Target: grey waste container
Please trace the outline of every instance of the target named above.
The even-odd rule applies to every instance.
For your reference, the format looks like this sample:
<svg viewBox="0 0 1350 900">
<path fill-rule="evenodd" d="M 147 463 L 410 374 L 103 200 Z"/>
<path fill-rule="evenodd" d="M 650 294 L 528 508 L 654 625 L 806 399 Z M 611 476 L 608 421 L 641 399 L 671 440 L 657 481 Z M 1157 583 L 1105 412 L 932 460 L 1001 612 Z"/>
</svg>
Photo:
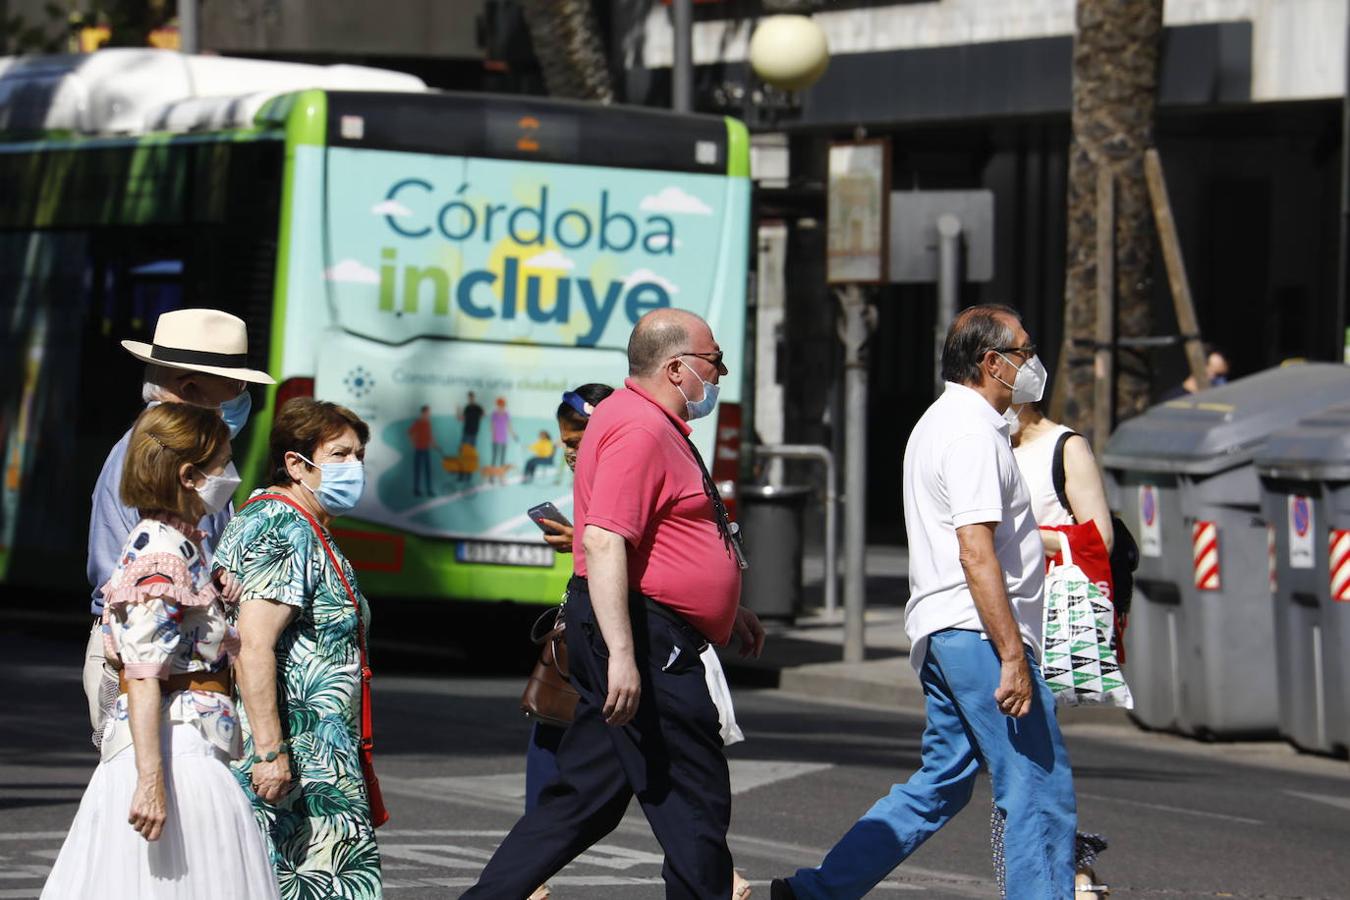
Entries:
<svg viewBox="0 0 1350 900">
<path fill-rule="evenodd" d="M 1272 556 L 1276 566 L 1274 584 L 1275 645 L 1280 733 L 1303 749 L 1344 754 L 1350 746 L 1350 403 L 1319 414 L 1273 436 L 1255 461 L 1262 480 L 1264 508 L 1272 530 Z"/>
<path fill-rule="evenodd" d="M 1134 532 L 1142 553 L 1126 642 L 1126 675 L 1135 698 L 1134 719 L 1144 726 L 1203 736 L 1234 737 L 1276 733 L 1278 726 L 1273 617 L 1269 592 L 1268 541 L 1254 459 L 1271 434 L 1350 397 L 1350 367 L 1331 364 L 1308 364 L 1269 370 L 1190 397 L 1162 404 L 1123 424 L 1110 439 L 1103 458 L 1111 494 L 1124 521 Z"/>
<path fill-rule="evenodd" d="M 811 491 L 809 487 L 791 486 L 742 485 L 738 491 L 739 514 L 746 554 L 751 566 L 743 575 L 742 602 L 761 618 L 791 621 L 801 608 L 802 586 L 803 512 Z"/>
</svg>

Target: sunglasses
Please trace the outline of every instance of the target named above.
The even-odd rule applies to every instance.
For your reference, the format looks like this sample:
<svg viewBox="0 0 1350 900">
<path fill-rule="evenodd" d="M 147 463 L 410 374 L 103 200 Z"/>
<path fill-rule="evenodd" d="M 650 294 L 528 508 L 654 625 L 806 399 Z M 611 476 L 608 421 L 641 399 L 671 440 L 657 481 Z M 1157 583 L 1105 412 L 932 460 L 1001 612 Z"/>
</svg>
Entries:
<svg viewBox="0 0 1350 900">
<path fill-rule="evenodd" d="M 1028 344 L 1021 347 L 998 347 L 992 348 L 995 353 L 1006 354 L 1013 353 L 1021 355 L 1024 360 L 1037 355 L 1037 347 L 1033 344 Z"/>
<path fill-rule="evenodd" d="M 675 358 L 682 356 L 689 356 L 701 359 L 711 364 L 717 369 L 724 373 L 727 371 L 724 361 L 724 352 L 719 350 L 717 351 L 702 353 L 690 352 L 678 354 Z"/>
</svg>

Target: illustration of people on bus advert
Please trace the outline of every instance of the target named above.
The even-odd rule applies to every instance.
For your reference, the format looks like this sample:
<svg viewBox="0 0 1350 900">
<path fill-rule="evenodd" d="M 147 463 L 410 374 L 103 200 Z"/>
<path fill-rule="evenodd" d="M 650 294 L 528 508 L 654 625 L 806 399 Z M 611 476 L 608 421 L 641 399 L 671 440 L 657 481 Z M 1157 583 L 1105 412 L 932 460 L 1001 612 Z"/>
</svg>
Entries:
<svg viewBox="0 0 1350 900">
<path fill-rule="evenodd" d="M 559 441 L 555 416 L 559 398 L 571 385 L 563 378 L 524 378 L 507 385 L 486 377 L 465 376 L 460 383 L 476 390 L 428 390 L 424 385 L 409 390 L 409 395 L 439 402 L 425 404 L 412 416 L 400 416 L 375 428 L 367 456 L 371 484 L 380 506 L 393 520 L 414 530 L 507 539 L 539 536 L 538 528 L 522 517 L 527 508 L 548 499 L 561 509 L 571 505 L 571 478 L 565 467 L 554 465 Z M 477 413 L 465 394 L 491 396 L 492 412 Z M 413 373 L 400 370 L 405 380 Z"/>
<path fill-rule="evenodd" d="M 620 385 L 627 374 L 626 343 L 634 323 L 648 310 L 676 304 L 708 317 L 724 346 L 738 346 L 745 283 L 720 263 L 747 240 L 725 209 L 747 202 L 743 185 L 710 175 L 336 149 L 330 151 L 328 251 L 323 258 L 326 308 L 315 313 L 329 322 L 315 366 L 316 395 L 348 405 L 372 424 L 366 495 L 353 516 L 429 535 L 538 542 L 540 532 L 525 511 L 545 500 L 570 513 L 571 477 L 561 458 L 556 412 L 563 392 L 585 381 Z"/>
</svg>

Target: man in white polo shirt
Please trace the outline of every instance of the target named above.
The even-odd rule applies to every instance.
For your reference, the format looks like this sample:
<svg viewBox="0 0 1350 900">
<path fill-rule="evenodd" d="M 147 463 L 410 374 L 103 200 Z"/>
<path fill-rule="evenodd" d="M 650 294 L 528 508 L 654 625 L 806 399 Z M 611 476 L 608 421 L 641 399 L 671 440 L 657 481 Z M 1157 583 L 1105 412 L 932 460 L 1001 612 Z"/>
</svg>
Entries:
<svg viewBox="0 0 1350 900">
<path fill-rule="evenodd" d="M 1010 444 L 1008 412 L 1013 405 L 1040 400 L 1046 376 L 1016 312 L 1003 306 L 975 306 L 958 315 L 946 337 L 941 363 L 946 389 L 912 431 L 904 457 L 904 505 L 909 544 L 911 597 L 905 610 L 912 657 L 926 694 L 927 726 L 923 737 L 922 768 L 876 803 L 834 847 L 820 866 L 772 883 L 771 900 L 861 898 L 966 805 L 979 769 L 989 768 L 997 811 L 1005 817 L 1006 896 L 1012 900 L 1074 897 L 1075 800 L 1069 762 L 1055 717 L 1054 701 L 1037 664 L 1042 642 L 1043 548 Z"/>
</svg>

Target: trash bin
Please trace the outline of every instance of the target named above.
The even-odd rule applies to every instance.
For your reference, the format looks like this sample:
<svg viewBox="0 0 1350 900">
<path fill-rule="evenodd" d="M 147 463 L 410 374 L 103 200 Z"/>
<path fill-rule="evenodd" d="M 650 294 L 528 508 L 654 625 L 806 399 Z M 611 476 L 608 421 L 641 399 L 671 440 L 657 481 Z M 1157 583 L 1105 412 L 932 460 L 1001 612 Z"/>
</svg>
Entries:
<svg viewBox="0 0 1350 900">
<path fill-rule="evenodd" d="M 1174 570 L 1176 560 L 1163 554 L 1160 548 L 1185 541 L 1178 476 L 1160 471 L 1106 470 L 1111 505 L 1141 543 L 1148 535 L 1148 547 L 1141 545 L 1125 642 L 1127 651 L 1124 669 L 1135 702 L 1131 716 L 1145 727 L 1161 729 L 1175 728 L 1179 713 L 1179 685 L 1176 678 L 1176 612 L 1180 602 L 1179 587 L 1183 577 Z"/>
<path fill-rule="evenodd" d="M 1349 403 L 1326 411 L 1273 436 L 1256 459 L 1267 519 L 1271 526 L 1277 685 L 1280 733 L 1299 748 L 1343 755 L 1350 746 L 1350 407 Z"/>
<path fill-rule="evenodd" d="M 1190 397 L 1162 404 L 1125 423 L 1113 434 L 1103 455 L 1110 491 L 1124 522 L 1134 530 L 1141 557 L 1128 633 L 1126 675 L 1135 698 L 1134 718 L 1143 726 L 1209 737 L 1237 737 L 1276 733 L 1279 726 L 1273 615 L 1269 593 L 1268 532 L 1262 511 L 1260 483 L 1252 461 L 1272 434 L 1342 402 L 1350 392 L 1350 367 L 1331 364 L 1305 364 L 1269 370 Z"/>
<path fill-rule="evenodd" d="M 742 485 L 738 490 L 739 516 L 746 554 L 751 565 L 742 578 L 742 602 L 761 618 L 791 621 L 802 607 L 803 512 L 812 489 L 802 486 Z"/>
</svg>

